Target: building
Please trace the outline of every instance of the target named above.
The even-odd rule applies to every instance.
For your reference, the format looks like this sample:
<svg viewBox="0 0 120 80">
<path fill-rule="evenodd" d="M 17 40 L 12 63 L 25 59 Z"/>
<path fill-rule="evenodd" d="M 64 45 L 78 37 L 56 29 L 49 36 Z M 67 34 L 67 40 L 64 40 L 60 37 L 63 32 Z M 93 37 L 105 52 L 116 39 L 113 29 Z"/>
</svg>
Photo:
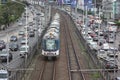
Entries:
<svg viewBox="0 0 120 80">
<path fill-rule="evenodd" d="M 104 19 L 105 18 L 109 20 L 111 20 L 112 18 L 112 20 L 120 18 L 120 10 L 119 12 L 120 8 L 120 0 L 112 1 L 114 0 L 103 0 L 102 3 L 103 4 L 102 7 L 103 5 L 102 10 L 104 15 Z"/>
<path fill-rule="evenodd" d="M 79 9 L 85 10 L 84 9 L 84 0 L 78 0 L 77 7 Z"/>
</svg>

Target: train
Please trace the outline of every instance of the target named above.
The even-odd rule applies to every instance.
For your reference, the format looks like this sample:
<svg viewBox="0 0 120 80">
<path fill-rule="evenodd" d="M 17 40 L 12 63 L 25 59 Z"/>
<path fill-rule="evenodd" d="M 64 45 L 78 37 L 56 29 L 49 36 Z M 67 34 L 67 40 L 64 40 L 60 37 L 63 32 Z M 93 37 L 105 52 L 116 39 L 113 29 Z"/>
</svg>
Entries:
<svg viewBox="0 0 120 80">
<path fill-rule="evenodd" d="M 44 56 L 44 58 L 49 58 L 47 59 L 51 58 L 55 58 L 55 59 L 59 57 L 60 53 L 59 55 L 60 47 L 60 14 L 58 13 L 56 13 L 53 17 L 51 22 L 45 34 L 42 39 L 42 56 Z"/>
</svg>

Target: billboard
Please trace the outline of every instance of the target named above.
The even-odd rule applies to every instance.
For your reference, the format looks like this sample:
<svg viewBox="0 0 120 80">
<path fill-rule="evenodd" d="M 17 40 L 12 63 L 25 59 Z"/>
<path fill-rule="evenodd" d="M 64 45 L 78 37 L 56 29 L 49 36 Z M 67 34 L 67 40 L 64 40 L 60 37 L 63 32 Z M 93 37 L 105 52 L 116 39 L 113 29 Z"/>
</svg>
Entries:
<svg viewBox="0 0 120 80">
<path fill-rule="evenodd" d="M 76 0 L 72 0 L 71 5 L 71 7 L 75 8 L 77 5 L 77 1 Z"/>
<path fill-rule="evenodd" d="M 93 7 L 92 0 L 84 0 L 84 6 L 87 6 L 89 10 L 90 9 Z"/>
</svg>

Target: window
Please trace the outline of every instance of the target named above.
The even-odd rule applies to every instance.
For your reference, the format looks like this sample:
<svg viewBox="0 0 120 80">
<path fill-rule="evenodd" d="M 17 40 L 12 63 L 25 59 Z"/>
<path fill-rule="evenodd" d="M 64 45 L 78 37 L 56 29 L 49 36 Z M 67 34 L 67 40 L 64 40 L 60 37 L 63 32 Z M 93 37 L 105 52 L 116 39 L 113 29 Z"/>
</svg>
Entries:
<svg viewBox="0 0 120 80">
<path fill-rule="evenodd" d="M 4 74 L 0 74 L 0 79 L 5 78 L 7 78 L 7 74 L 3 73 Z"/>
<path fill-rule="evenodd" d="M 46 49 L 49 50 L 55 50 L 56 49 L 56 45 L 55 40 L 46 40 Z"/>
</svg>

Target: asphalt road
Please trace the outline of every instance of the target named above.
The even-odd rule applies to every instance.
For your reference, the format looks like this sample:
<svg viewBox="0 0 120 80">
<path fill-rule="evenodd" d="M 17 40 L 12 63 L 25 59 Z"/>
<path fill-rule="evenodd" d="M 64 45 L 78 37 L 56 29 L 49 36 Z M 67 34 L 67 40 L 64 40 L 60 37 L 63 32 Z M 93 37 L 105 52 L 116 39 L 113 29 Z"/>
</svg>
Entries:
<svg viewBox="0 0 120 80">
<path fill-rule="evenodd" d="M 26 18 L 22 17 L 23 21 L 23 26 L 18 26 L 18 23 L 16 23 L 10 26 L 10 28 L 4 31 L 1 31 L 0 34 L 0 39 L 5 41 L 7 45 L 9 42 L 10 44 L 10 38 L 13 34 L 14 35 L 18 37 L 18 39 L 17 43 L 20 45 L 21 38 L 18 34 L 18 33 L 20 30 L 24 30 L 24 26 L 26 25 L 25 19 Z M 17 51 L 16 52 L 12 52 L 13 58 L 8 64 L 6 63 L 0 63 L 0 67 L 3 68 L 10 68 L 14 69 L 15 67 L 15 69 L 20 67 L 21 64 L 22 66 L 23 62 L 24 64 L 25 58 L 21 58 L 19 54 L 21 52 Z M 35 32 L 35 36 L 34 37 L 30 37 L 28 40 L 29 42 L 28 44 L 31 48 L 31 52 L 34 48 L 34 46 L 37 42 L 38 35 L 36 30 Z M 29 14 L 29 17 L 27 23 L 29 26 L 29 22 L 34 22 L 35 23 L 35 20 L 32 19 L 36 17 L 40 17 L 41 16 L 36 16 L 34 12 L 34 15 L 32 11 L 31 13 L 32 10 L 28 10 Z M 35 24 L 33 26 L 33 27 L 37 27 L 35 26 L 37 25 L 40 30 L 41 31 L 42 31 L 43 30 L 43 26 L 41 25 Z M 43 19 L 44 21 L 44 17 L 42 17 L 42 20 L 41 18 L 40 23 L 44 24 L 43 21 L 44 23 Z M 41 33 L 40 31 L 40 33 L 41 35 Z"/>
</svg>

